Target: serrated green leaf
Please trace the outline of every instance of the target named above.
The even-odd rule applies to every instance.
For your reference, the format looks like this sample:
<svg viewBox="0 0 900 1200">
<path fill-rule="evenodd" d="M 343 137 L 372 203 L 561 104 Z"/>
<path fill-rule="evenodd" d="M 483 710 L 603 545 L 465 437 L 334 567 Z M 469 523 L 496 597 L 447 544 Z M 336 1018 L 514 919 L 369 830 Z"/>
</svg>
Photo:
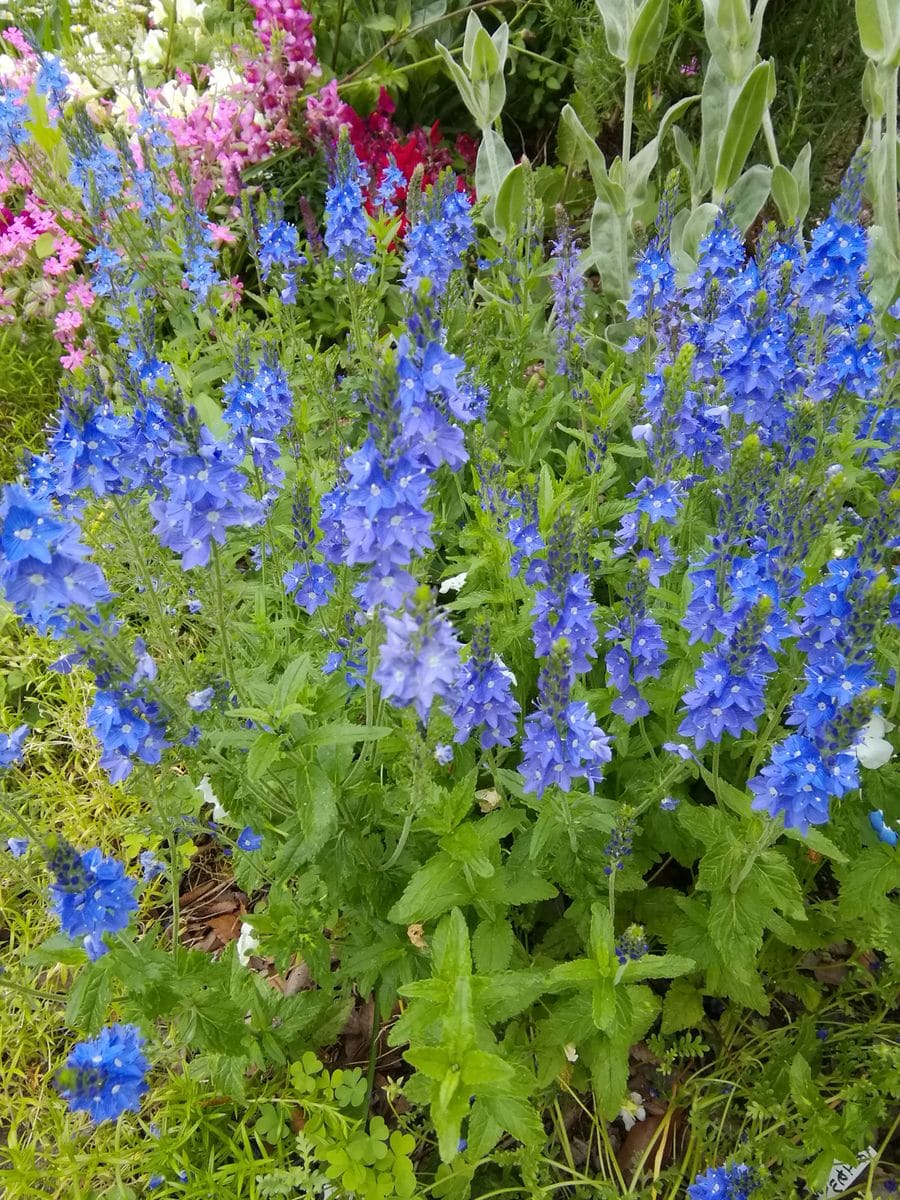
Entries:
<svg viewBox="0 0 900 1200">
<path fill-rule="evenodd" d="M 104 1023 L 111 996 L 110 973 L 106 957 L 102 957 L 80 971 L 69 994 L 65 1014 L 66 1024 L 89 1035 L 97 1033 Z"/>
<path fill-rule="evenodd" d="M 476 967 L 479 973 L 488 975 L 504 971 L 509 965 L 516 939 L 512 927 L 507 919 L 499 918 L 494 920 L 486 919 L 481 921 L 475 930 L 472 940 L 472 951 Z"/>
<path fill-rule="evenodd" d="M 430 920 L 456 905 L 467 902 L 470 897 L 470 891 L 464 876 L 462 866 L 444 852 L 439 852 L 415 873 L 400 898 L 388 912 L 388 919 L 405 925 Z"/>
<path fill-rule="evenodd" d="M 705 1015 L 702 1000 L 702 995 L 698 988 L 683 979 L 676 979 L 668 990 L 663 1000 L 661 1026 L 662 1033 L 666 1035 L 690 1028 L 698 1028 L 702 1023 Z"/>
<path fill-rule="evenodd" d="M 880 843 L 879 846 L 863 850 L 859 856 L 855 858 L 841 881 L 839 906 L 840 916 L 851 920 L 871 915 L 889 893 L 900 888 L 900 856 L 896 849 Z"/>
<path fill-rule="evenodd" d="M 308 731 L 296 739 L 301 746 L 344 745 L 381 740 L 393 732 L 390 727 L 357 725 L 349 722 L 333 722 Z"/>
<path fill-rule="evenodd" d="M 282 744 L 281 739 L 277 734 L 268 732 L 261 732 L 250 748 L 246 760 L 247 778 L 252 781 L 258 781 L 267 773 L 281 754 Z"/>
<path fill-rule="evenodd" d="M 542 1121 L 532 1105 L 525 1099 L 519 1096 L 507 1093 L 500 1094 L 485 1094 L 478 1097 L 478 1103 L 493 1121 L 519 1141 L 528 1146 L 539 1147 L 544 1144 L 546 1137 Z"/>
</svg>

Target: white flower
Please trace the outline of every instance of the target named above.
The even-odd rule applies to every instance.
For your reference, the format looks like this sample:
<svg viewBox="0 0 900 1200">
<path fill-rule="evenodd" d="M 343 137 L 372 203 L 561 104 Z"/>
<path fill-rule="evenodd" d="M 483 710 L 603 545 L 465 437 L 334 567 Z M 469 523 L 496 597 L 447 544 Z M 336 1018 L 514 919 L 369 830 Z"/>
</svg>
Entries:
<svg viewBox="0 0 900 1200">
<path fill-rule="evenodd" d="M 258 947 L 259 943 L 257 938 L 254 935 L 252 927 L 247 922 L 242 922 L 240 934 L 237 943 L 236 951 L 239 963 L 243 966 L 247 966 L 250 958 L 253 953 Z"/>
<path fill-rule="evenodd" d="M 439 594 L 445 594 L 451 591 L 460 591 L 465 584 L 467 579 L 467 571 L 447 579 L 442 582 L 439 587 Z"/>
<path fill-rule="evenodd" d="M 231 822 L 231 816 L 222 805 L 212 789 L 208 775 L 204 775 L 196 788 L 205 803 L 209 803 L 213 806 L 212 819 L 217 822 Z"/>
<path fill-rule="evenodd" d="M 636 1123 L 644 1120 L 647 1114 L 643 1104 L 643 1098 L 639 1093 L 630 1092 L 628 1098 L 623 1104 L 618 1115 L 625 1127 L 626 1132 L 631 1130 Z"/>
<path fill-rule="evenodd" d="M 241 89 L 244 80 L 234 67 L 223 63 L 217 63 L 211 68 L 207 81 L 206 92 L 215 96 L 229 95 Z"/>
<path fill-rule="evenodd" d="M 153 66 L 161 64 L 164 60 L 167 50 L 168 34 L 159 29 L 150 29 L 145 34 L 136 52 L 137 61 L 143 66 Z"/>
<path fill-rule="evenodd" d="M 190 83 L 180 83 L 175 80 L 168 80 L 160 90 L 160 100 L 172 117 L 185 117 L 195 109 L 200 101 L 200 96 L 196 89 Z"/>
<path fill-rule="evenodd" d="M 871 769 L 876 769 L 886 764 L 893 755 L 893 745 L 883 736 L 895 727 L 886 721 L 882 716 L 874 713 L 865 728 L 862 739 L 855 748 L 856 755 L 861 766 Z"/>
<path fill-rule="evenodd" d="M 564 1047 L 564 1052 L 566 1059 L 571 1063 L 578 1061 L 578 1053 L 574 1043 L 567 1043 Z"/>
<path fill-rule="evenodd" d="M 176 11 L 176 19 L 179 24 L 192 20 L 202 23 L 204 18 L 205 5 L 202 1 L 194 0 L 152 0 L 150 7 L 150 19 L 155 26 L 168 26 L 173 7 Z"/>
</svg>

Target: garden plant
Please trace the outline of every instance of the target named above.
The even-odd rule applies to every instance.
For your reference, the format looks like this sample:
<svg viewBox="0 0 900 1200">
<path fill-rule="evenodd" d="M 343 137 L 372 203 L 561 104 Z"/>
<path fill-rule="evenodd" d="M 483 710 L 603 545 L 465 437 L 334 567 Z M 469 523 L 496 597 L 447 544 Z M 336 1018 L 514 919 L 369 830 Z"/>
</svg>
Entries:
<svg viewBox="0 0 900 1200">
<path fill-rule="evenodd" d="M 766 1200 L 806 1196 L 889 1196 L 900 1188 L 900 772 L 893 757 L 900 704 L 900 233 L 897 200 L 900 10 L 889 0 L 855 0 L 853 105 L 821 146 L 778 91 L 822 70 L 814 46 L 779 57 L 766 0 L 611 0 L 491 4 L 182 0 L 89 7 L 50 1 L 6 13 L 0 62 L 0 469 L 0 1195 L 19 1198 L 526 1197 Z"/>
</svg>

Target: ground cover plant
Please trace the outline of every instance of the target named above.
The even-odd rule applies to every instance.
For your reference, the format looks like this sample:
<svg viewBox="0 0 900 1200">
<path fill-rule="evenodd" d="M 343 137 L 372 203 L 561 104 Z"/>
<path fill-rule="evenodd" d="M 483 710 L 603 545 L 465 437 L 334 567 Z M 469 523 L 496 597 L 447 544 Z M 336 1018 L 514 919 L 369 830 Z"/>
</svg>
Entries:
<svg viewBox="0 0 900 1200">
<path fill-rule="evenodd" d="M 900 29 L 885 6 L 860 0 L 856 16 L 868 70 L 866 135 L 820 221 L 807 228 L 810 153 L 783 166 L 770 113 L 778 66 L 760 56 L 763 9 L 727 0 L 703 5 L 708 59 L 699 95 L 677 98 L 647 140 L 633 116 L 639 76 L 667 38 L 667 4 L 597 5 L 608 50 L 624 74 L 620 153 L 609 162 L 573 104 L 561 110 L 558 165 L 513 155 L 505 73 L 513 22 L 434 10 L 434 57 L 479 135 L 452 148 L 430 121 L 404 133 L 385 94 L 360 113 L 323 76 L 310 15 L 296 3 L 254 3 L 232 57 L 252 86 L 218 83 L 217 11 L 155 12 L 142 27 L 145 65 L 160 77 L 84 85 L 54 52 L 54 31 L 6 30 L 1 114 L 10 333 L 41 315 L 61 346 L 62 391 L 42 451 L 25 456 L 0 501 L 3 679 L 0 691 L 4 1108 L 0 1160 L 10 1196 L 525 1196 L 781 1197 L 823 1193 L 836 1166 L 860 1162 L 865 1195 L 889 1195 L 898 1175 L 897 975 L 900 797 L 891 739 L 900 706 L 898 275 L 896 92 Z M 175 116 L 161 79 L 192 45 L 206 56 L 190 113 Z M 323 181 L 300 197 L 277 165 L 287 149 Z M 353 52 L 340 7 L 323 42 L 332 68 Z M 127 83 L 128 112 L 109 111 Z"/>
</svg>

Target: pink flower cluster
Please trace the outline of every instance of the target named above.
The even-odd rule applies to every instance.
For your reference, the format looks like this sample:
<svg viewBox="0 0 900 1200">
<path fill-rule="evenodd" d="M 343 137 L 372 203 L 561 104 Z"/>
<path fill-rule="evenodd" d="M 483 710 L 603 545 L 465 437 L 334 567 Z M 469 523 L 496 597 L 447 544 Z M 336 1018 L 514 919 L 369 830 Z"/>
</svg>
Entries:
<svg viewBox="0 0 900 1200">
<path fill-rule="evenodd" d="M 25 161 L 13 157 L 0 171 L 0 324 L 9 324 L 18 317 L 53 319 L 55 337 L 63 347 L 62 365 L 69 368 L 82 364 L 85 349 L 80 345 L 85 312 L 93 305 L 94 296 L 89 286 L 76 277 L 76 269 L 84 248 L 60 223 L 74 220 L 71 211 L 53 213 L 33 190 L 31 174 Z M 12 28 L 3 31 L 2 38 L 20 54 L 0 76 L 0 87 L 26 92 L 33 86 L 38 64 L 37 58 L 19 30 Z"/>
<path fill-rule="evenodd" d="M 166 119 L 174 141 L 190 158 L 196 201 L 204 207 L 215 187 L 220 184 L 228 196 L 239 195 L 243 170 L 265 159 L 274 149 L 292 144 L 297 139 L 289 124 L 292 108 L 310 77 L 320 74 L 312 31 L 312 18 L 298 0 L 253 0 L 255 30 L 264 50 L 259 57 L 244 63 L 244 79 L 230 88 L 225 95 L 205 94 L 195 108 L 185 116 L 171 116 Z"/>
</svg>

